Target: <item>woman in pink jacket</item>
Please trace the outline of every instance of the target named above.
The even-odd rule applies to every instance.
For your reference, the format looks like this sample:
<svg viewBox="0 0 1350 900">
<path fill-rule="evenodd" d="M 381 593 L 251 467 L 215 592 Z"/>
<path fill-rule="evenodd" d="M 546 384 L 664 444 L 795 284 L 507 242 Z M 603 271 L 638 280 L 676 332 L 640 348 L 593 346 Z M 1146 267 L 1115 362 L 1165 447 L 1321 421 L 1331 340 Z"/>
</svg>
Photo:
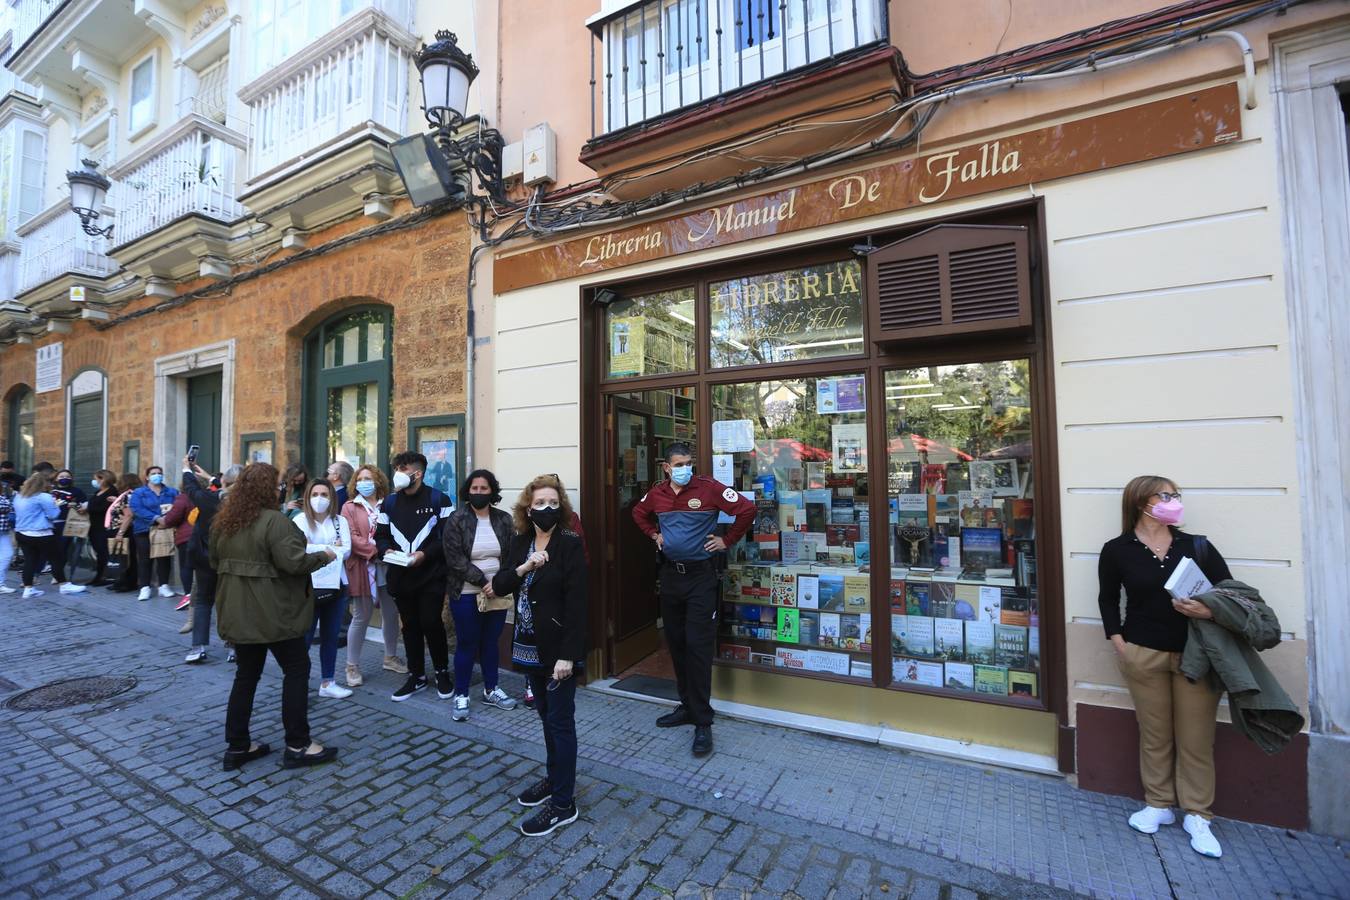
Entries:
<svg viewBox="0 0 1350 900">
<path fill-rule="evenodd" d="M 346 681 L 349 688 L 363 684 L 360 668 L 360 659 L 367 630 L 377 605 L 381 610 L 384 650 L 383 669 L 405 676 L 409 671 L 405 662 L 397 654 L 400 626 L 397 610 L 385 587 L 384 565 L 374 559 L 376 549 L 374 540 L 375 522 L 380 504 L 388 493 L 388 480 L 378 468 L 363 466 L 355 470 L 348 488 L 348 496 L 352 498 L 343 507 L 341 514 L 347 520 L 351 536 L 352 550 L 345 563 L 348 579 L 348 588 L 353 607 L 353 616 L 348 635 L 347 650 Z"/>
</svg>

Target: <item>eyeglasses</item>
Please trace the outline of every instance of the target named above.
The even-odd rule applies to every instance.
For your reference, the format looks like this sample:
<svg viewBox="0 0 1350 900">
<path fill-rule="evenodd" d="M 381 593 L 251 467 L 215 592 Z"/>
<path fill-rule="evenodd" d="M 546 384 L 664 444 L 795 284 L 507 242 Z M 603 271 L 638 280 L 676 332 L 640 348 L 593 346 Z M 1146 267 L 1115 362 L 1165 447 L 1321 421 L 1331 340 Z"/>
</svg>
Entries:
<svg viewBox="0 0 1350 900">
<path fill-rule="evenodd" d="M 1180 500 L 1182 496 L 1180 492 L 1172 492 L 1160 491 L 1154 495 L 1164 502 L 1169 502 L 1175 500 Z"/>
</svg>

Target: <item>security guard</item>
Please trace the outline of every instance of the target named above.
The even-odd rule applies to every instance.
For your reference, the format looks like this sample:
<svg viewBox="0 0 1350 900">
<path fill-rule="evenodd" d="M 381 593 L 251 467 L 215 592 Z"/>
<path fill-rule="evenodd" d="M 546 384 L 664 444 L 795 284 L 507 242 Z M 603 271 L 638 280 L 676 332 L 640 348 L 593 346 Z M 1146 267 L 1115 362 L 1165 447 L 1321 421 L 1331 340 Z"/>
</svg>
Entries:
<svg viewBox="0 0 1350 900">
<path fill-rule="evenodd" d="M 660 575 L 660 603 L 664 630 L 673 661 L 681 704 L 672 712 L 657 719 L 659 728 L 694 724 L 693 755 L 704 756 L 712 751 L 711 726 L 714 714 L 710 704 L 712 665 L 717 627 L 718 575 L 713 556 L 744 537 L 757 511 L 754 503 L 708 476 L 693 476 L 692 448 L 685 442 L 669 444 L 663 466 L 670 479 L 653 487 L 633 508 L 633 517 L 638 527 L 656 542 L 663 559 Z M 736 517 L 724 537 L 715 534 L 719 510 Z"/>
</svg>

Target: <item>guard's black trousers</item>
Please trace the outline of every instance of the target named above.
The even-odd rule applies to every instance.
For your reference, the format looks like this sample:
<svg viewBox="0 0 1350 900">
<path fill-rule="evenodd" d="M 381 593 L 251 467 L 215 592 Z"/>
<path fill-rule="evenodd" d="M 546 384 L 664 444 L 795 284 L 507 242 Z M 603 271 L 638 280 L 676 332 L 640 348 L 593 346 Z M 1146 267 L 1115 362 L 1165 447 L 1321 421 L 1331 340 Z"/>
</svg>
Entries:
<svg viewBox="0 0 1350 900">
<path fill-rule="evenodd" d="M 714 715 L 710 702 L 712 670 L 717 630 L 718 576 L 710 560 L 699 563 L 684 563 L 685 572 L 681 573 L 675 563 L 667 562 L 662 566 L 660 578 L 660 603 L 665 636 L 671 653 L 681 702 L 696 725 L 712 725 Z"/>
</svg>

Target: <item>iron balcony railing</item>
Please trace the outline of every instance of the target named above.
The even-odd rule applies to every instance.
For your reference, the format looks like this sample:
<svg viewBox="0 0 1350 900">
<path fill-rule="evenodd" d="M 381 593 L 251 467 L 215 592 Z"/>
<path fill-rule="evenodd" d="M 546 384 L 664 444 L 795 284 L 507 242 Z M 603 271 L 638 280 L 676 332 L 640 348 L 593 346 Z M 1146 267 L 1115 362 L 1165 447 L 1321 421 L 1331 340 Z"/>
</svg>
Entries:
<svg viewBox="0 0 1350 900">
<path fill-rule="evenodd" d="M 601 109 L 602 133 L 618 131 L 793 70 L 821 62 L 853 49 L 888 40 L 887 0 L 646 0 L 637 3 L 615 4 L 620 11 L 592 23 L 600 39 L 591 43 L 592 137 L 597 136 L 597 109 Z"/>
</svg>

